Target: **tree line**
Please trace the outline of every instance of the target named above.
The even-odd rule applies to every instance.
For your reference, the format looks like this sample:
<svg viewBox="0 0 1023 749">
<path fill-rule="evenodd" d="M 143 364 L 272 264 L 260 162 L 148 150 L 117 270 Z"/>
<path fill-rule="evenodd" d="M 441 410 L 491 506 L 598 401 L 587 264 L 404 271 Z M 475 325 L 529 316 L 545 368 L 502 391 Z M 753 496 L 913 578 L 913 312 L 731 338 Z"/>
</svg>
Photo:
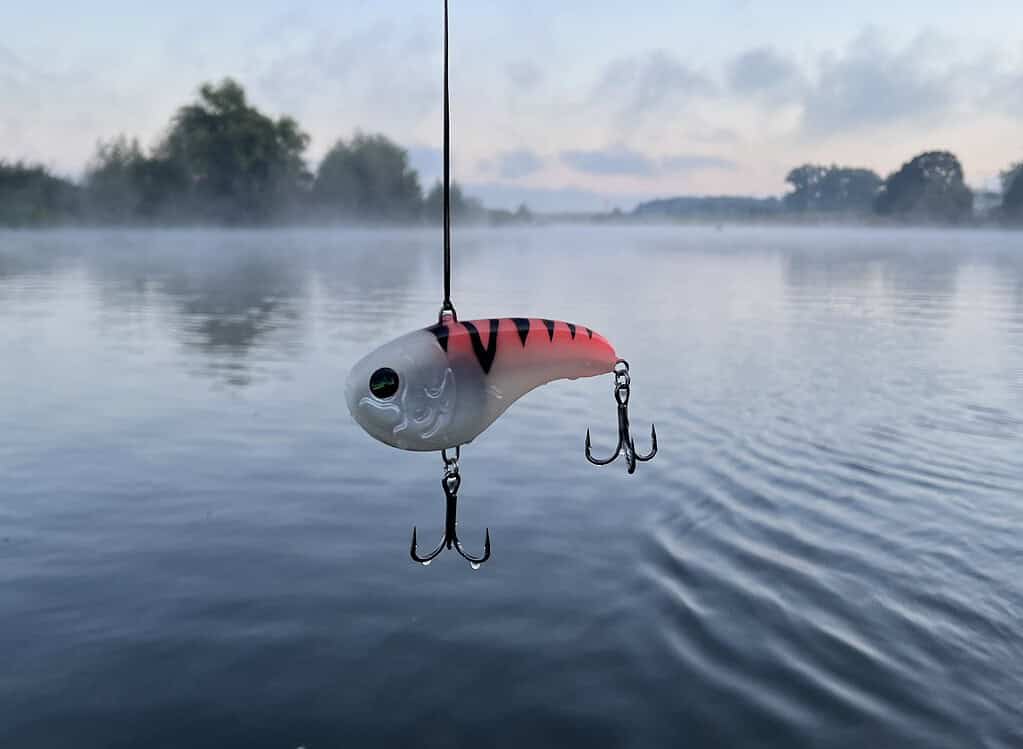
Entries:
<svg viewBox="0 0 1023 749">
<path fill-rule="evenodd" d="M 312 172 L 304 159 L 309 137 L 292 117 L 274 119 L 251 106 L 241 85 L 227 78 L 218 84 L 206 83 L 199 88 L 197 100 L 178 109 L 160 141 L 148 151 L 124 135 L 100 143 L 79 184 L 56 176 L 41 166 L 0 161 L 0 225 L 26 225 L 80 221 L 112 224 L 177 223 L 257 224 L 292 220 L 409 222 L 441 220 L 443 196 L 440 182 L 424 192 L 418 173 L 410 166 L 407 151 L 382 135 L 358 133 L 349 140 L 338 140 Z M 483 219 L 487 213 L 479 201 L 465 196 L 458 185 L 451 186 L 452 215 L 457 220 Z"/>
<path fill-rule="evenodd" d="M 814 220 L 825 219 L 922 223 L 961 224 L 981 220 L 1023 225 L 1023 161 L 1012 165 L 1001 174 L 1002 193 L 982 193 L 978 196 L 965 184 L 962 166 L 955 154 L 945 151 L 930 151 L 915 156 L 884 179 L 870 169 L 833 165 L 805 164 L 789 171 L 785 180 L 791 190 L 780 198 L 706 197 L 670 198 L 643 203 L 633 212 L 640 217 L 664 217 L 719 220 Z"/>
<path fill-rule="evenodd" d="M 338 140 L 312 171 L 304 157 L 310 138 L 292 117 L 271 118 L 251 105 L 237 81 L 202 84 L 195 101 L 177 109 L 159 143 L 146 151 L 124 134 L 100 143 L 79 184 L 58 177 L 40 165 L 0 161 L 0 226 L 75 222 L 127 224 L 189 223 L 254 224 L 294 221 L 364 221 L 387 222 L 440 221 L 442 213 L 442 189 L 438 182 L 425 192 L 405 150 L 381 134 L 357 134 L 349 140 Z M 870 169 L 809 164 L 792 169 L 785 178 L 791 190 L 779 199 L 738 197 L 674 198 L 641 204 L 631 215 L 722 219 L 729 218 L 825 217 L 961 224 L 975 219 L 983 211 L 985 217 L 1023 225 L 1023 161 L 1003 171 L 1000 204 L 984 193 L 985 210 L 975 211 L 975 195 L 965 183 L 959 159 L 948 151 L 930 151 L 916 156 L 884 179 Z M 453 184 L 451 198 L 454 220 L 489 220 L 500 223 L 532 220 L 528 211 L 489 211 Z"/>
<path fill-rule="evenodd" d="M 965 183 L 961 164 L 955 155 L 946 151 L 929 151 L 916 156 L 884 179 L 869 169 L 805 164 L 789 172 L 785 180 L 793 189 L 783 197 L 784 207 L 791 212 L 857 217 L 873 216 L 919 223 L 963 223 L 974 219 L 974 193 Z M 1010 192 L 1006 191 L 1000 211 L 1005 218 L 1018 218 L 1023 206 L 1014 204 L 1009 200 Z"/>
</svg>

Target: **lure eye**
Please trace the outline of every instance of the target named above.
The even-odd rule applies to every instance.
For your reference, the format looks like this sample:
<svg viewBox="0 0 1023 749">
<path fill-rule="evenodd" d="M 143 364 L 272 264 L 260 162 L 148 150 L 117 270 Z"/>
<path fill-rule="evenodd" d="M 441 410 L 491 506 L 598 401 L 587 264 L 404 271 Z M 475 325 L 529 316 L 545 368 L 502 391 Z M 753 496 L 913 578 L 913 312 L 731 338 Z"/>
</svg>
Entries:
<svg viewBox="0 0 1023 749">
<path fill-rule="evenodd" d="M 397 373 L 393 370 L 389 368 L 382 368 L 377 370 L 371 375 L 369 383 L 369 388 L 373 396 L 382 399 L 390 398 L 398 391 L 399 385 L 399 378 Z"/>
</svg>

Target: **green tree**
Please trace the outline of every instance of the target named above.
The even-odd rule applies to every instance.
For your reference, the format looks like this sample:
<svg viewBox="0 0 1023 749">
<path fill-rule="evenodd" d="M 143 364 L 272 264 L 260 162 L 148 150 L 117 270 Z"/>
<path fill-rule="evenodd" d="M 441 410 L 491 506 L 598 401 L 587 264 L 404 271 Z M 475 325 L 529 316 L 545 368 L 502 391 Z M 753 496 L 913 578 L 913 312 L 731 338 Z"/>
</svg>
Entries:
<svg viewBox="0 0 1023 749">
<path fill-rule="evenodd" d="M 1014 223 L 1023 222 L 1023 162 L 1017 162 L 1008 169 L 1001 173 L 1002 193 L 1002 214 L 1005 219 Z"/>
<path fill-rule="evenodd" d="M 138 214 L 140 199 L 137 182 L 137 175 L 145 158 L 139 147 L 137 139 L 128 140 L 123 134 L 109 141 L 99 141 L 96 152 L 86 170 L 84 182 L 86 206 L 90 216 L 107 221 L 121 222 L 134 220 Z"/>
<path fill-rule="evenodd" d="M 169 163 L 165 169 L 157 169 L 151 177 L 170 176 L 180 171 L 184 176 L 189 209 L 199 215 L 234 222 L 264 221 L 292 206 L 308 189 L 310 179 L 302 157 L 310 139 L 290 116 L 274 120 L 249 105 L 242 87 L 230 78 L 218 84 L 205 83 L 200 87 L 198 102 L 179 108 L 168 134 L 156 152 L 156 158 Z"/>
<path fill-rule="evenodd" d="M 807 164 L 791 170 L 785 179 L 792 187 L 792 191 L 784 196 L 785 208 L 795 212 L 815 212 L 853 214 L 862 214 L 870 212 L 882 181 L 876 173 L 867 169 Z"/>
<path fill-rule="evenodd" d="M 972 216 L 973 202 L 973 193 L 965 184 L 961 164 L 951 152 L 935 151 L 918 155 L 887 178 L 875 202 L 875 209 L 879 214 L 909 220 L 955 223 L 967 220 Z"/>
<path fill-rule="evenodd" d="M 108 141 L 101 141 L 85 175 L 84 181 L 86 208 L 89 218 L 118 223 L 132 222 L 142 220 L 173 220 L 183 218 L 177 210 L 180 202 L 186 197 L 189 185 L 188 176 L 180 163 L 165 157 L 144 155 L 135 139 L 130 140 L 122 135 Z"/>
<path fill-rule="evenodd" d="M 0 161 L 0 225 L 19 226 L 60 223 L 77 218 L 79 209 L 79 190 L 75 185 L 64 179 L 55 176 L 42 166 L 15 162 Z"/>
<path fill-rule="evenodd" d="M 820 187 L 824 180 L 828 169 L 818 165 L 807 164 L 791 170 L 784 180 L 792 186 L 793 191 L 784 197 L 784 203 L 788 209 L 799 212 L 812 210 L 820 200 Z"/>
<path fill-rule="evenodd" d="M 452 221 L 469 222 L 468 223 L 485 221 L 487 217 L 487 212 L 481 201 L 475 198 L 465 196 L 460 186 L 456 182 L 452 182 L 450 188 L 450 204 Z M 424 201 L 424 215 L 430 222 L 443 222 L 443 183 L 438 180 L 430 190 Z"/>
<path fill-rule="evenodd" d="M 407 220 L 420 216 L 422 200 L 422 191 L 417 173 L 410 167 L 407 152 L 384 136 L 357 133 L 348 144 L 340 139 L 324 157 L 318 169 L 313 189 L 315 201 L 332 217 L 378 220 Z"/>
</svg>

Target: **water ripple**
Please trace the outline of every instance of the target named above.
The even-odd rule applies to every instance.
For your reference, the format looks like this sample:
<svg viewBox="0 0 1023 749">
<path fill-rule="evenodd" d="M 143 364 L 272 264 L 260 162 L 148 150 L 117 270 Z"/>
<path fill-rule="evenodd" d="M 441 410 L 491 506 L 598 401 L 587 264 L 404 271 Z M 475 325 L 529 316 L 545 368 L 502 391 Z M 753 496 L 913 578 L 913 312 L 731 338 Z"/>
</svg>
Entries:
<svg viewBox="0 0 1023 749">
<path fill-rule="evenodd" d="M 642 445 L 648 421 L 657 422 L 661 453 L 630 478 L 619 465 L 597 470 L 582 459 L 582 435 L 591 427 L 597 446 L 614 435 L 615 413 L 608 378 L 555 383 L 531 393 L 463 451 L 459 533 L 472 549 L 490 527 L 495 557 L 475 574 L 449 553 L 424 570 L 406 559 L 412 525 L 426 539 L 440 533 L 443 509 L 437 456 L 396 452 L 369 439 L 349 420 L 341 392 L 348 366 L 373 346 L 435 319 L 440 281 L 435 231 L 44 232 L 0 235 L 0 393 L 15 394 L 0 405 L 0 643 L 7 658 L 0 676 L 0 744 L 14 746 L 340 746 L 348 744 L 686 746 L 1022 746 L 1023 503 L 1023 274 L 1015 235 L 983 232 L 563 227 L 546 230 L 457 231 L 457 300 L 462 316 L 535 315 L 579 320 L 610 337 L 634 367 L 632 415 Z"/>
</svg>

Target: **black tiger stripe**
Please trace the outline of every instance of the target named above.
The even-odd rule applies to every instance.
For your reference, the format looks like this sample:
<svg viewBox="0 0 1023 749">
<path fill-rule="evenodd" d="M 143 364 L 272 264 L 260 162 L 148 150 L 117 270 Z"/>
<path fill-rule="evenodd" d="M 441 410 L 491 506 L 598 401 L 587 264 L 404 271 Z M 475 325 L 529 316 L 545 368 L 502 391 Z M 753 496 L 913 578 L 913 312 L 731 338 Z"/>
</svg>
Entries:
<svg viewBox="0 0 1023 749">
<path fill-rule="evenodd" d="M 590 328 L 586 327 L 585 329 L 587 333 L 589 338 L 592 339 L 593 335 L 593 331 Z"/>
<path fill-rule="evenodd" d="M 437 324 L 426 329 L 436 337 L 438 343 L 445 352 L 447 353 L 449 336 L 450 332 L 448 326 L 443 324 Z"/>
<path fill-rule="evenodd" d="M 531 327 L 530 319 L 524 318 L 511 318 L 511 320 L 515 325 L 523 347 L 525 346 Z"/>
<path fill-rule="evenodd" d="M 576 325 L 572 323 L 566 323 L 567 327 L 568 326 L 571 338 L 574 340 L 576 333 Z"/>
<path fill-rule="evenodd" d="M 553 341 L 555 325 L 555 321 L 548 319 L 543 319 L 542 321 L 547 330 L 549 337 L 550 341 Z"/>
<path fill-rule="evenodd" d="M 491 319 L 487 347 L 483 346 L 479 331 L 473 323 L 468 321 L 462 323 L 469 333 L 473 351 L 484 373 L 488 374 L 491 368 L 497 352 L 498 331 L 499 319 Z"/>
</svg>

